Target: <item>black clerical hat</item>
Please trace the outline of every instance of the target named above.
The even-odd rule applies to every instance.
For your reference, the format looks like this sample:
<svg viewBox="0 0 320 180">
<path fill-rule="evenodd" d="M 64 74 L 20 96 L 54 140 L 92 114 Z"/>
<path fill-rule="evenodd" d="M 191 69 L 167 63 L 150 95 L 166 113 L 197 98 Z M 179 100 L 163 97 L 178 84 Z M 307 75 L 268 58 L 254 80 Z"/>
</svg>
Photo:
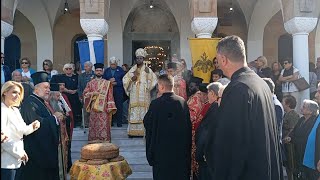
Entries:
<svg viewBox="0 0 320 180">
<path fill-rule="evenodd" d="M 190 80 L 190 82 L 193 82 L 199 85 L 201 82 L 202 84 L 203 79 L 201 78 L 192 76 Z"/>
<path fill-rule="evenodd" d="M 57 83 L 50 83 L 50 91 L 59 91 L 60 89 L 59 88 L 59 84 Z"/>
<path fill-rule="evenodd" d="M 44 71 L 39 71 L 41 72 L 37 72 L 31 75 L 31 77 L 33 81 L 34 85 L 36 85 L 43 82 L 49 82 L 49 75 L 48 73 Z"/>
<path fill-rule="evenodd" d="M 207 85 L 208 87 L 208 83 L 203 83 L 199 84 L 199 90 L 202 92 L 208 93 L 206 92 L 208 92 Z"/>
<path fill-rule="evenodd" d="M 177 64 L 175 62 L 171 62 L 167 64 L 167 68 L 169 69 L 173 69 L 176 70 L 177 68 Z"/>
<path fill-rule="evenodd" d="M 64 83 L 62 75 L 58 74 L 53 76 L 52 75 L 52 79 L 51 77 L 50 83 Z"/>
<path fill-rule="evenodd" d="M 95 69 L 100 68 L 104 69 L 102 68 L 104 68 L 104 64 L 100 63 L 95 63 L 97 64 L 94 64 Z"/>
</svg>

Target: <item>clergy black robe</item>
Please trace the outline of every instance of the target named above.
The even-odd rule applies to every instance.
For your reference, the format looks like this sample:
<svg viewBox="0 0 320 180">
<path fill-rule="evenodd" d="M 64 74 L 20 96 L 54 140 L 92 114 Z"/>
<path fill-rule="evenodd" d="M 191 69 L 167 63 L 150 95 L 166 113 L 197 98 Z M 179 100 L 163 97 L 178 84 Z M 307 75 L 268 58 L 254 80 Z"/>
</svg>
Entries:
<svg viewBox="0 0 320 180">
<path fill-rule="evenodd" d="M 32 94 L 25 100 L 21 106 L 21 114 L 24 120 L 27 125 L 32 123 L 33 121 L 38 120 L 40 121 L 40 128 L 33 133 L 25 137 L 24 140 L 25 150 L 28 155 L 29 159 L 25 166 L 22 166 L 21 171 L 21 179 L 44 180 L 54 180 L 59 178 L 58 159 L 58 153 L 59 135 L 58 133 L 59 127 L 56 123 L 56 119 L 55 118 L 44 104 L 44 100 L 37 96 Z"/>
<path fill-rule="evenodd" d="M 208 144 L 209 134 L 213 135 L 215 134 L 209 132 L 211 129 L 211 131 L 215 131 L 216 118 L 218 110 L 218 104 L 217 102 L 213 102 L 210 106 L 207 112 L 203 118 L 199 126 L 196 131 L 195 137 L 196 151 L 196 161 L 198 162 L 199 166 L 199 174 L 198 179 L 201 180 L 208 180 L 212 179 L 212 175 L 208 167 L 207 162 L 208 156 L 211 160 L 210 156 L 214 155 L 212 153 L 206 154 L 204 153 L 207 152 L 211 152 L 207 150 Z M 213 137 L 210 138 L 213 139 Z"/>
<path fill-rule="evenodd" d="M 213 172 L 213 179 L 226 180 L 226 179 L 239 180 L 277 180 L 282 179 L 281 175 L 282 167 L 280 163 L 280 154 L 278 134 L 274 105 L 271 92 L 267 84 L 251 70 L 247 67 L 243 67 L 236 71 L 232 76 L 230 82 L 224 91 L 219 109 L 216 128 L 214 132 L 213 151 L 208 153 L 213 153 L 213 160 L 208 160 L 208 165 Z"/>
<path fill-rule="evenodd" d="M 146 131 L 146 151 L 147 159 L 150 165 L 153 166 L 153 176 L 154 180 L 185 180 L 190 179 L 191 163 L 191 124 L 188 105 L 183 98 L 170 92 L 171 93 L 165 93 L 160 97 L 152 101 L 148 111 L 144 118 L 144 124 Z"/>
<path fill-rule="evenodd" d="M 311 131 L 314 126 L 316 119 L 317 121 L 317 116 L 313 115 L 307 120 L 306 121 L 304 116 L 301 117 L 298 122 L 295 126 L 293 130 L 289 135 L 294 146 L 294 153 L 295 169 L 293 173 L 296 178 L 300 172 L 301 176 L 301 175 L 304 179 L 317 179 L 319 173 L 316 171 L 307 167 L 303 165 L 303 161 L 306 147 L 309 135 Z M 319 154 L 320 152 L 314 151 Z M 316 160 L 316 155 L 315 158 Z"/>
</svg>

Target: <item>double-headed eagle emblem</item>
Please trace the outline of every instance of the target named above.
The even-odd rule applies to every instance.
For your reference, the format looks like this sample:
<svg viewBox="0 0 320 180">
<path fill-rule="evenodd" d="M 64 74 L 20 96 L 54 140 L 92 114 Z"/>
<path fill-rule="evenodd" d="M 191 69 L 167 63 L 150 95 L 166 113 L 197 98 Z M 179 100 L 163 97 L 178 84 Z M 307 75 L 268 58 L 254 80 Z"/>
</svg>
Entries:
<svg viewBox="0 0 320 180">
<path fill-rule="evenodd" d="M 206 73 L 212 69 L 214 68 L 213 62 L 210 58 L 209 60 L 208 57 L 204 51 L 201 57 L 200 58 L 202 59 L 197 60 L 194 66 L 195 69 L 196 67 L 197 71 L 201 71 L 200 70 L 204 73 Z"/>
</svg>

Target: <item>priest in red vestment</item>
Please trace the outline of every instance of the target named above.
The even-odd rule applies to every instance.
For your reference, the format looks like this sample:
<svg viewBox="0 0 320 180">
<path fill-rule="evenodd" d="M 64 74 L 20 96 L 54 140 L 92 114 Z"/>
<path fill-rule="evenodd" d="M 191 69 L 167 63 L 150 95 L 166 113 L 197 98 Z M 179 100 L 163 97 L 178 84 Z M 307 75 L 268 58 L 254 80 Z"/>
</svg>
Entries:
<svg viewBox="0 0 320 180">
<path fill-rule="evenodd" d="M 195 138 L 196 127 L 198 126 L 202 119 L 203 118 L 198 118 L 201 116 L 201 112 L 208 102 L 208 92 L 207 88 L 206 88 L 208 84 L 206 83 L 201 83 L 199 86 L 199 91 L 198 91 L 193 95 L 190 97 L 187 103 L 189 108 L 190 114 L 190 118 L 192 125 L 192 150 L 191 152 L 192 162 L 191 166 L 192 170 L 193 177 L 194 176 L 197 174 L 198 170 L 198 165 L 196 161 L 195 154 L 196 151 Z"/>
<path fill-rule="evenodd" d="M 90 81 L 88 83 L 83 93 L 84 99 L 84 104 L 87 112 L 90 112 L 89 123 L 89 130 L 88 139 L 89 141 L 98 140 L 107 141 L 111 142 L 111 124 L 112 116 L 116 111 L 117 109 L 115 105 L 113 94 L 113 87 L 110 81 L 106 80 L 102 78 L 104 65 L 101 63 L 97 63 L 94 65 L 95 69 L 95 73 L 96 77 Z"/>
</svg>

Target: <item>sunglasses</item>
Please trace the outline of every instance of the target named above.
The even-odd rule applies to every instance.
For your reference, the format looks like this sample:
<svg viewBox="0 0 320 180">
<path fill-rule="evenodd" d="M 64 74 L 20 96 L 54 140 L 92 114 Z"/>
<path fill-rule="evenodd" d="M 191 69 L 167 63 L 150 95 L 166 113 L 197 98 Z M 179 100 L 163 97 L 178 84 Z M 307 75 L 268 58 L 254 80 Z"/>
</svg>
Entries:
<svg viewBox="0 0 320 180">
<path fill-rule="evenodd" d="M 21 64 L 30 64 L 27 62 L 21 62 Z"/>
<path fill-rule="evenodd" d="M 72 70 L 72 68 L 64 68 L 67 70 Z"/>
<path fill-rule="evenodd" d="M 47 63 L 43 63 L 43 65 L 50 65 Z"/>
</svg>

